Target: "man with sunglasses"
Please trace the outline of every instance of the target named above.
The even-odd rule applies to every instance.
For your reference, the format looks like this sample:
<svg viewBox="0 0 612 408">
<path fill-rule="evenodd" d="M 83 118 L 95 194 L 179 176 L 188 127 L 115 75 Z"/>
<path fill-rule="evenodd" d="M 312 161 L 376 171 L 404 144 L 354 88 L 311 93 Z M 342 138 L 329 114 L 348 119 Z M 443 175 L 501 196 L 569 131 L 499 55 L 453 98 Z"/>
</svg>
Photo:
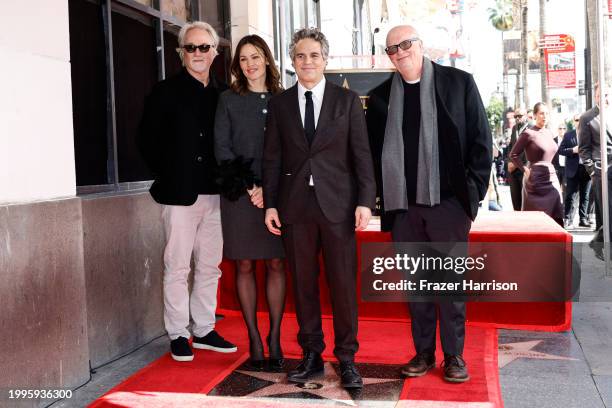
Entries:
<svg viewBox="0 0 612 408">
<path fill-rule="evenodd" d="M 397 71 L 390 79 L 373 90 L 369 96 L 367 116 L 368 129 L 377 170 L 383 214 L 381 222 L 383 230 L 391 230 L 393 242 L 467 242 L 472 221 L 476 216 L 479 204 L 487 190 L 492 164 L 492 140 L 484 107 L 472 75 L 454 68 L 438 65 L 423 56 L 423 43 L 413 26 L 397 26 L 388 31 L 386 52 Z M 410 302 L 412 335 L 417 355 L 401 370 L 405 376 L 414 377 L 425 375 L 435 364 L 437 308 L 440 316 L 441 341 L 444 354 L 444 380 L 455 383 L 464 382 L 470 378 L 463 356 L 465 329 L 465 302 L 445 301 L 432 302 Z"/>
<path fill-rule="evenodd" d="M 510 187 L 511 198 L 514 211 L 521 211 L 522 207 L 522 195 L 523 171 L 516 166 L 509 159 L 508 164 L 508 179 Z M 506 150 L 510 152 L 516 143 L 520 135 L 529 125 L 527 113 L 524 108 L 517 108 L 514 115 L 516 122 L 511 131 L 510 140 L 509 144 Z M 524 152 L 520 155 L 520 159 L 524 165 L 527 165 L 527 160 Z"/>
<path fill-rule="evenodd" d="M 188 327 L 192 317 L 193 347 L 227 353 L 236 351 L 237 347 L 224 339 L 214 330 L 217 291 L 223 242 L 220 218 L 220 204 L 219 189 L 215 181 L 216 162 L 214 154 L 214 121 L 219 93 L 228 88 L 210 75 L 210 67 L 217 53 L 218 37 L 214 29 L 205 22 L 194 22 L 185 25 L 180 31 L 178 52 L 184 67 L 182 72 L 157 84 L 146 101 L 138 144 L 155 180 L 150 189 L 151 196 L 162 206 L 162 218 L 166 240 L 164 255 L 164 323 L 171 341 L 171 357 L 177 361 L 192 361 L 194 356 L 188 341 L 190 334 Z M 188 283 L 192 254 L 195 262 L 193 287 L 190 295 Z"/>
<path fill-rule="evenodd" d="M 573 226 L 574 206 L 576 195 L 579 194 L 579 226 L 590 228 L 591 226 L 588 215 L 589 197 L 591 186 L 591 179 L 581 159 L 579 158 L 578 149 L 577 128 L 579 123 L 580 115 L 575 115 L 573 119 L 574 129 L 565 133 L 559 148 L 559 154 L 566 157 L 565 170 L 565 177 L 567 185 L 564 200 L 564 209 L 565 227 L 570 228 Z M 558 129 L 565 129 L 565 125 L 561 125 Z"/>
</svg>

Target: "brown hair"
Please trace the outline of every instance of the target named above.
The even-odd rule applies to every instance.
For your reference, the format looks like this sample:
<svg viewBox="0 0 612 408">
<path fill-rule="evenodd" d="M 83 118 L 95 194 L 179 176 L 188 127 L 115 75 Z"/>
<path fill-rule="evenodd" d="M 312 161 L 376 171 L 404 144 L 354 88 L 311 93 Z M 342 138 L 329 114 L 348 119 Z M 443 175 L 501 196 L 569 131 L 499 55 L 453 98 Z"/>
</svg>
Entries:
<svg viewBox="0 0 612 408">
<path fill-rule="evenodd" d="M 536 114 L 541 110 L 542 106 L 547 107 L 548 107 L 546 103 L 542 102 L 539 102 L 535 104 L 533 110 L 534 114 Z"/>
<path fill-rule="evenodd" d="M 238 44 L 230 66 L 231 72 L 235 79 L 232 81 L 231 88 L 236 94 L 245 95 L 248 91 L 248 81 L 240 66 L 240 53 L 243 46 L 250 44 L 263 53 L 266 61 L 266 76 L 265 83 L 269 92 L 276 94 L 283 90 L 280 84 L 280 74 L 274 62 L 273 56 L 266 42 L 260 37 L 256 35 L 247 35 L 240 40 Z"/>
</svg>

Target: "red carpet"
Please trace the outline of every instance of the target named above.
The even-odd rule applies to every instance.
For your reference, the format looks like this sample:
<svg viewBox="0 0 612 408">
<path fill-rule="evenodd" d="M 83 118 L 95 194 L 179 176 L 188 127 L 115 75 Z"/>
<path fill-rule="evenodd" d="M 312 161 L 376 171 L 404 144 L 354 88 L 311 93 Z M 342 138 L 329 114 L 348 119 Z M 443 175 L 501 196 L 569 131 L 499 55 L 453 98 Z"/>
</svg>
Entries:
<svg viewBox="0 0 612 408">
<path fill-rule="evenodd" d="M 196 350 L 194 362 L 182 363 L 174 362 L 168 354 L 144 368 L 117 386 L 93 403 L 90 407 L 158 407 L 285 406 L 302 405 L 311 407 L 320 405 L 313 400 L 295 405 L 290 399 L 253 399 L 233 397 L 209 397 L 204 395 L 247 359 L 248 341 L 242 318 L 235 313 L 230 312 L 225 319 L 217 323 L 217 328 L 222 335 L 238 344 L 239 353 L 225 354 Z M 426 376 L 405 381 L 401 395 L 402 407 L 457 407 L 466 405 L 481 407 L 502 407 L 497 364 L 497 335 L 493 328 L 467 327 L 465 358 L 469 365 L 471 380 L 463 384 L 449 384 L 442 381 L 440 368 L 436 367 Z M 409 325 L 405 322 L 360 320 L 359 333 L 360 349 L 357 355 L 357 362 L 400 365 L 405 363 L 413 354 Z M 296 342 L 297 325 L 294 316 L 287 315 L 283 321 L 282 346 L 287 358 L 299 358 L 301 351 Z M 333 346 L 332 321 L 326 318 L 323 323 L 328 346 L 324 355 L 326 360 L 334 360 L 332 353 Z M 267 333 L 267 316 L 260 315 L 260 328 L 262 333 Z M 442 357 L 440 353 L 437 357 L 439 363 Z M 389 370 L 398 370 L 395 366 Z"/>
<path fill-rule="evenodd" d="M 466 317 L 468 324 L 484 327 L 548 331 L 568 331 L 571 326 L 571 302 L 468 302 Z M 572 237 L 549 217 L 541 212 L 493 212 L 480 214 L 473 225 L 469 238 L 471 242 L 507 243 L 526 242 L 545 242 L 557 243 L 568 246 L 567 254 L 571 254 Z M 370 318 L 379 320 L 396 319 L 407 321 L 409 317 L 408 308 L 402 303 L 362 302 L 360 292 L 360 278 L 358 274 L 358 302 L 360 318 Z M 225 260 L 221 265 L 223 275 L 220 281 L 219 300 L 219 307 L 228 310 L 239 310 L 239 304 L 236 296 L 233 264 Z M 357 234 L 359 255 L 362 243 L 375 242 L 388 242 L 391 235 L 379 231 L 377 225 L 370 225 L 369 231 L 362 231 Z M 319 283 L 321 295 L 321 310 L 324 315 L 331 316 L 331 307 L 325 276 L 321 273 Z M 287 302 L 286 311 L 294 312 L 292 281 L 288 275 Z M 258 292 L 265 294 L 263 264 L 258 264 Z M 258 310 L 266 311 L 265 296 L 259 296 Z"/>
</svg>

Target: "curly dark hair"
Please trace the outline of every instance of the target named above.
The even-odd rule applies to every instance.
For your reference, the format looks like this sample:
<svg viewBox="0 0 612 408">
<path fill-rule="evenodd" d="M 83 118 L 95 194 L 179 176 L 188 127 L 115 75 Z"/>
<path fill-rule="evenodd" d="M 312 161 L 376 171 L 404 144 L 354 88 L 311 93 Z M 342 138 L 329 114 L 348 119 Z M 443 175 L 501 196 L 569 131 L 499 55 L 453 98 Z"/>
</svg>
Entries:
<svg viewBox="0 0 612 408">
<path fill-rule="evenodd" d="M 250 44 L 262 53 L 266 61 L 266 78 L 265 83 L 268 91 L 274 94 L 280 93 L 283 89 L 280 83 L 280 73 L 274 62 L 273 56 L 268 46 L 264 40 L 257 35 L 247 35 L 240 40 L 236 47 L 236 50 L 230 66 L 231 72 L 234 77 L 231 88 L 236 94 L 245 95 L 248 91 L 248 81 L 240 66 L 240 53 L 243 46 Z"/>
</svg>

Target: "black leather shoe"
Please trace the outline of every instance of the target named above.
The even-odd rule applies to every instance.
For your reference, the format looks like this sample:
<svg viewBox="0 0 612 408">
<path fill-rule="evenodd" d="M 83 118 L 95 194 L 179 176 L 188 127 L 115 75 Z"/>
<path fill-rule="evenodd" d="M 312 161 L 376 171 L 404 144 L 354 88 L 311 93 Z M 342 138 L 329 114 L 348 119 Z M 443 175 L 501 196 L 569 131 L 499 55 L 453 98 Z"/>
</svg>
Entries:
<svg viewBox="0 0 612 408">
<path fill-rule="evenodd" d="M 586 219 L 581 219 L 579 222 L 579 226 L 582 227 L 592 228 L 590 222 Z"/>
<path fill-rule="evenodd" d="M 362 378 L 353 362 L 349 360 L 349 362 L 340 362 L 341 386 L 346 389 L 363 388 L 363 383 Z"/>
<path fill-rule="evenodd" d="M 429 370 L 435 366 L 435 355 L 432 353 L 422 352 L 424 353 L 419 353 L 409 361 L 406 365 L 401 368 L 401 372 L 404 376 L 409 377 L 419 377 L 425 375 L 427 372 Z"/>
<path fill-rule="evenodd" d="M 295 370 L 288 373 L 287 380 L 294 383 L 305 383 L 315 378 L 323 377 L 324 371 L 324 365 L 321 354 L 313 352 L 305 352 L 302 360 Z"/>
<path fill-rule="evenodd" d="M 247 370 L 252 371 L 265 371 L 266 367 L 266 361 L 264 360 L 258 360 L 248 359 L 244 366 Z"/>
<path fill-rule="evenodd" d="M 455 383 L 461 383 L 470 380 L 466 364 L 462 357 L 458 355 L 446 355 L 445 353 L 445 358 L 442 364 L 444 375 L 444 380 Z"/>
</svg>

